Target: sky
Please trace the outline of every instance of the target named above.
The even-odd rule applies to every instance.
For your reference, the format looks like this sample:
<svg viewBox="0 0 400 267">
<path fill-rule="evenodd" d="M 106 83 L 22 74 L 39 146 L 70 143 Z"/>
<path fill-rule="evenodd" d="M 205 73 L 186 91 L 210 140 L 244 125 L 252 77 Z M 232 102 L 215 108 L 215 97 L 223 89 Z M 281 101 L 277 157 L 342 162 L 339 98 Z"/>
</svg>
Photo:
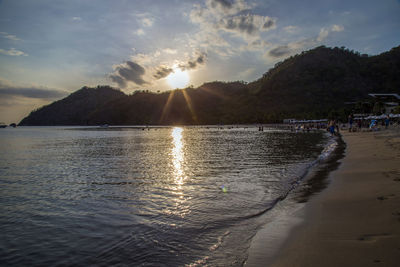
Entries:
<svg viewBox="0 0 400 267">
<path fill-rule="evenodd" d="M 7 123 L 18 122 L 32 110 L 62 98 L 84 86 L 111 85 L 128 94 L 136 90 L 164 91 L 192 85 L 196 87 L 206 82 L 217 81 L 252 81 L 260 77 L 277 63 L 292 55 L 323 45 L 330 47 L 344 47 L 364 54 L 375 55 L 387 51 L 400 44 L 400 0 L 302 0 L 145 0 L 0 0 L 0 121 Z"/>
</svg>

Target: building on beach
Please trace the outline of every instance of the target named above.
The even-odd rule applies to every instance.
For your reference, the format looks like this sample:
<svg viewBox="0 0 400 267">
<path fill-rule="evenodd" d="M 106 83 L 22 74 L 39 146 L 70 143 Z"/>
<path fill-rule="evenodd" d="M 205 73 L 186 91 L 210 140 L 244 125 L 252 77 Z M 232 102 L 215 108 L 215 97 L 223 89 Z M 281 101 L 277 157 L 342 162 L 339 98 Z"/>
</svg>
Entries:
<svg viewBox="0 0 400 267">
<path fill-rule="evenodd" d="M 367 94 L 377 100 L 375 101 L 381 103 L 382 103 L 382 113 L 387 114 L 393 113 L 396 107 L 400 105 L 400 95 L 395 93 L 369 93 L 371 94 Z"/>
</svg>

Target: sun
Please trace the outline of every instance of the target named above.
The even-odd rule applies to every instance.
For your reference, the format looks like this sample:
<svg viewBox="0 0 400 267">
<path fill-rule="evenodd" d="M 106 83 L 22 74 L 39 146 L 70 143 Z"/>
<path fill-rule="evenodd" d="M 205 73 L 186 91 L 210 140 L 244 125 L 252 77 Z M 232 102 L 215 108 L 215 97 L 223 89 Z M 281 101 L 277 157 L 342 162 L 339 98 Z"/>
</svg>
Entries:
<svg viewBox="0 0 400 267">
<path fill-rule="evenodd" d="M 187 71 L 183 71 L 179 68 L 175 68 L 173 72 L 167 76 L 167 81 L 170 86 L 175 89 L 178 88 L 185 88 L 189 83 L 190 79 L 189 75 Z"/>
</svg>

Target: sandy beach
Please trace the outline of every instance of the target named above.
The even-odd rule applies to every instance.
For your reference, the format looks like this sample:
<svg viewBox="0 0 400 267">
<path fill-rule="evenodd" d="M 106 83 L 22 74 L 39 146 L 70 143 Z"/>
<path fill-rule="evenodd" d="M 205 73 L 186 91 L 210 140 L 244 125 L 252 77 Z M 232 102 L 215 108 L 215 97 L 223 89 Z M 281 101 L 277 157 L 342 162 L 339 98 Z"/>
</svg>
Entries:
<svg viewBox="0 0 400 267">
<path fill-rule="evenodd" d="M 351 133 L 343 131 L 342 136 L 346 146 L 345 156 L 341 161 L 339 168 L 331 172 L 328 177 L 329 185 L 321 192 L 314 195 L 305 203 L 299 204 L 297 208 L 282 215 L 273 222 L 266 224 L 257 234 L 254 238 L 247 262 L 245 266 L 379 266 L 399 266 L 400 258 L 400 127 L 374 132 L 363 132 Z"/>
<path fill-rule="evenodd" d="M 400 258 L 400 129 L 396 128 L 377 132 L 343 133 L 343 138 L 347 145 L 346 154 L 339 169 L 330 174 L 330 185 L 324 191 L 310 199 L 304 209 L 305 218 L 303 222 L 292 231 L 284 245 L 271 262 L 257 262 L 261 266 L 380 266 L 399 266 Z"/>
</svg>

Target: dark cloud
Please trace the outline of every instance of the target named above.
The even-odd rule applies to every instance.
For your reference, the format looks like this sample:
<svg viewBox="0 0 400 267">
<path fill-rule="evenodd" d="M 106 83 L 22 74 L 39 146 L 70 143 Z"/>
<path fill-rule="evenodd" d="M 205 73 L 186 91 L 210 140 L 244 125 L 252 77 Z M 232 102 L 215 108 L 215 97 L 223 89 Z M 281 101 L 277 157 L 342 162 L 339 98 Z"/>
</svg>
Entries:
<svg viewBox="0 0 400 267">
<path fill-rule="evenodd" d="M 285 56 L 291 53 L 291 49 L 286 45 L 281 45 L 283 46 L 274 47 L 276 48 L 271 49 L 268 53 L 269 56 L 278 58 L 279 57 Z"/>
<path fill-rule="evenodd" d="M 198 54 L 196 58 L 192 60 L 190 60 L 186 63 L 184 64 L 180 64 L 179 67 L 184 70 L 190 69 L 194 69 L 198 67 L 200 65 L 204 64 L 206 59 L 206 54 L 204 53 L 200 53 L 202 54 Z"/>
<path fill-rule="evenodd" d="M 248 33 L 249 34 L 253 34 L 257 29 L 253 22 L 253 16 L 247 15 L 242 15 L 223 20 L 220 26 L 221 26 L 226 29 L 231 30 Z"/>
<path fill-rule="evenodd" d="M 198 64 L 202 64 L 206 61 L 205 60 L 206 55 L 204 54 L 202 54 L 198 56 L 196 60 L 196 61 Z"/>
<path fill-rule="evenodd" d="M 275 22 L 271 19 L 266 19 L 268 20 L 264 23 L 263 28 L 264 29 L 268 29 L 274 26 Z"/>
<path fill-rule="evenodd" d="M 259 31 L 265 31 L 270 29 L 275 26 L 275 21 L 269 17 L 265 17 L 257 15 L 249 14 L 242 15 L 226 18 L 221 20 L 218 25 L 218 28 L 233 32 L 244 33 L 248 35 L 254 35 L 259 33 Z"/>
<path fill-rule="evenodd" d="M 232 3 L 226 0 L 212 0 L 211 3 L 211 7 L 215 8 L 216 7 L 219 5 L 220 6 L 224 8 L 228 9 L 232 8 Z"/>
<path fill-rule="evenodd" d="M 153 76 L 154 78 L 159 79 L 163 78 L 167 76 L 172 72 L 173 72 L 173 69 L 166 66 L 162 66 L 158 67 L 156 72 Z"/>
<path fill-rule="evenodd" d="M 108 77 L 110 77 L 112 81 L 116 83 L 121 87 L 123 88 L 126 87 L 126 83 L 124 79 L 121 77 L 117 75 L 111 75 Z"/>
<path fill-rule="evenodd" d="M 126 87 L 127 83 L 129 81 L 134 83 L 138 85 L 142 85 L 147 84 L 147 82 L 143 80 L 142 76 L 145 74 L 145 70 L 143 67 L 136 63 L 131 61 L 127 61 L 125 65 L 120 65 L 116 68 L 116 72 L 115 73 L 110 75 L 110 77 L 112 81 L 117 83 L 121 87 Z"/>
<path fill-rule="evenodd" d="M 40 88 L 32 87 L 20 87 L 14 86 L 10 84 L 4 83 L 0 80 L 0 96 L 3 97 L 13 97 L 17 96 L 30 98 L 43 99 L 57 99 L 65 96 L 69 93 L 67 92 L 55 89 Z"/>
</svg>

